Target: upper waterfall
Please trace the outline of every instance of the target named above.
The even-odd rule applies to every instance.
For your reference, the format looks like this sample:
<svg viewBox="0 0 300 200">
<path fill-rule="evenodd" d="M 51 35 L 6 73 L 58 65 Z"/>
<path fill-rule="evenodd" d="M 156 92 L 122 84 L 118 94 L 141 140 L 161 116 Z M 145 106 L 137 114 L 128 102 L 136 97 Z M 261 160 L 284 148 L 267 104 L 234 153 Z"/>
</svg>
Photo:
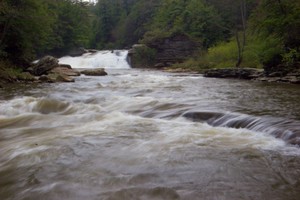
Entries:
<svg viewBox="0 0 300 200">
<path fill-rule="evenodd" d="M 128 52 L 127 50 L 102 50 L 104 51 L 100 51 L 93 53 L 88 53 L 81 55 L 83 56 L 76 57 L 66 56 L 59 59 L 59 63 L 64 64 L 68 64 L 72 66 L 74 68 L 109 68 L 122 69 L 126 69 L 130 68 L 130 66 L 126 60 Z"/>
</svg>

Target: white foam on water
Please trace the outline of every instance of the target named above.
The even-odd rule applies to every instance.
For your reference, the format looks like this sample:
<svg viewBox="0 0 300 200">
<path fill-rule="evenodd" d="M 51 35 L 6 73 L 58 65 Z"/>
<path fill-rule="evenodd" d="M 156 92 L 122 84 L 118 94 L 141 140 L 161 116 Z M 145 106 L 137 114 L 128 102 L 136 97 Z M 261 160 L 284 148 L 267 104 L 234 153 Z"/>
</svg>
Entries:
<svg viewBox="0 0 300 200">
<path fill-rule="evenodd" d="M 88 53 L 81 55 L 83 56 L 76 57 L 66 56 L 59 59 L 59 63 L 62 64 L 68 64 L 70 65 L 74 68 L 102 68 L 123 69 L 127 69 L 131 68 L 127 61 L 127 57 L 128 51 L 126 50 L 112 50 L 114 51 L 102 50 L 104 51 L 99 51 L 95 53 Z"/>
</svg>

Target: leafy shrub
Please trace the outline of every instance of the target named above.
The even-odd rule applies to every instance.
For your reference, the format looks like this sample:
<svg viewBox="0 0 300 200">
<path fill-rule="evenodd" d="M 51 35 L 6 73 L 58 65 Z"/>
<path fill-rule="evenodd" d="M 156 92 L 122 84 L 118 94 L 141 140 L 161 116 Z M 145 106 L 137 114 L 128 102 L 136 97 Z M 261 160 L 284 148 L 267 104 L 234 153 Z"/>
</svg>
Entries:
<svg viewBox="0 0 300 200">
<path fill-rule="evenodd" d="M 156 52 L 156 50 L 148 47 L 146 45 L 142 45 L 134 48 L 135 52 L 132 57 L 131 59 L 131 63 L 133 67 L 149 67 L 154 66 L 155 62 Z"/>
<path fill-rule="evenodd" d="M 295 49 L 289 49 L 289 51 L 283 54 L 282 53 L 283 62 L 286 67 L 288 67 L 296 65 L 300 59 L 300 52 Z"/>
<path fill-rule="evenodd" d="M 237 59 L 237 54 L 238 52 L 236 44 L 234 41 L 229 41 L 231 42 L 223 43 L 222 43 L 216 46 L 212 47 L 208 49 L 208 54 L 205 56 L 207 57 L 206 60 L 211 63 L 212 63 L 212 66 L 218 68 L 223 68 L 234 67 Z"/>
</svg>

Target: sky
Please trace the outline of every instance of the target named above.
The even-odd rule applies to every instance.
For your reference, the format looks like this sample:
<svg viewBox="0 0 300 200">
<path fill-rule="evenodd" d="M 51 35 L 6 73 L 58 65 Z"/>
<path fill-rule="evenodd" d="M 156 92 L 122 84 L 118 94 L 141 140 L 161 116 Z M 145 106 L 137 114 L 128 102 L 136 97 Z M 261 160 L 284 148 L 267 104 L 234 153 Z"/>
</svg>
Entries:
<svg viewBox="0 0 300 200">
<path fill-rule="evenodd" d="M 87 2 L 91 1 L 92 2 L 96 2 L 98 0 L 84 0 L 82 1 L 87 1 Z"/>
</svg>

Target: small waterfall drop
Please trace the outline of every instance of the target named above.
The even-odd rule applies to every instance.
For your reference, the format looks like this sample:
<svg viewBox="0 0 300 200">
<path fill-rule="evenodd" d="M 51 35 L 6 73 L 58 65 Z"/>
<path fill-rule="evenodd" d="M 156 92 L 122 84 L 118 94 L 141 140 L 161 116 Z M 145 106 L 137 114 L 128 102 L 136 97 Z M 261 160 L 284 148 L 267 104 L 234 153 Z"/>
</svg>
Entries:
<svg viewBox="0 0 300 200">
<path fill-rule="evenodd" d="M 98 51 L 94 53 L 88 53 L 81 55 L 83 56 L 76 57 L 66 56 L 59 59 L 59 63 L 62 64 L 68 64 L 72 66 L 74 68 L 103 68 L 124 69 L 129 69 L 130 67 L 126 59 L 127 57 L 128 51 L 126 50 L 105 50 L 101 51 Z"/>
</svg>

